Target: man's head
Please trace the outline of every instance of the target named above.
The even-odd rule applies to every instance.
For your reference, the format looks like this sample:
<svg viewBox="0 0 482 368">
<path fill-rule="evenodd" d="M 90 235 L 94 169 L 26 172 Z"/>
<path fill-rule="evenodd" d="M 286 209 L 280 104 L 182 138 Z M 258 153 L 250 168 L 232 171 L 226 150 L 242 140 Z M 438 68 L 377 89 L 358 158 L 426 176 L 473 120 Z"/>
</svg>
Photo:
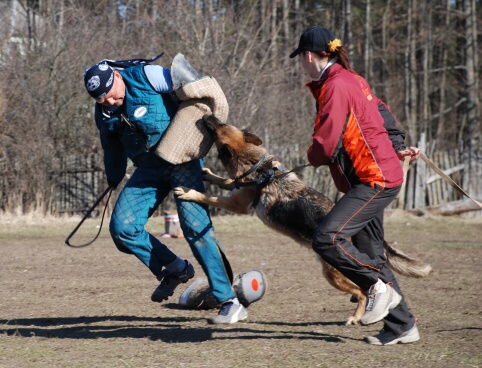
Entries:
<svg viewBox="0 0 482 368">
<path fill-rule="evenodd" d="M 300 38 L 298 47 L 290 54 L 290 58 L 294 58 L 299 54 L 304 51 L 324 52 L 329 52 L 330 50 L 328 43 L 329 43 L 335 39 L 331 31 L 327 29 L 320 26 L 312 26 L 305 30 L 302 34 Z"/>
<path fill-rule="evenodd" d="M 125 85 L 119 72 L 106 63 L 102 62 L 92 66 L 85 71 L 84 76 L 84 82 L 87 92 L 100 104 L 107 106 L 121 106 L 123 103 L 125 95 Z"/>
<path fill-rule="evenodd" d="M 113 85 L 114 79 L 114 69 L 105 63 L 100 63 L 92 66 L 85 71 L 84 76 L 84 81 L 87 91 L 94 99 L 98 100 L 105 96 L 111 89 Z"/>
</svg>

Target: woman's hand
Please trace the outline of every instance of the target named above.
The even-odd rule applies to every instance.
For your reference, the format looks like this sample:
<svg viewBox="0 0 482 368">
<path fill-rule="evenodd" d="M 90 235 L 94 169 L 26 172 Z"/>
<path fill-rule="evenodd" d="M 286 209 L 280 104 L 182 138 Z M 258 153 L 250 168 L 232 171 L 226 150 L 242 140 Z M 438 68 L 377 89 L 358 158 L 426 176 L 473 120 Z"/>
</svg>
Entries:
<svg viewBox="0 0 482 368">
<path fill-rule="evenodd" d="M 398 158 L 402 161 L 408 156 L 410 157 L 410 162 L 412 162 L 416 160 L 420 156 L 421 150 L 416 147 L 410 147 L 408 148 L 404 149 L 406 150 L 398 151 L 397 154 Z"/>
</svg>

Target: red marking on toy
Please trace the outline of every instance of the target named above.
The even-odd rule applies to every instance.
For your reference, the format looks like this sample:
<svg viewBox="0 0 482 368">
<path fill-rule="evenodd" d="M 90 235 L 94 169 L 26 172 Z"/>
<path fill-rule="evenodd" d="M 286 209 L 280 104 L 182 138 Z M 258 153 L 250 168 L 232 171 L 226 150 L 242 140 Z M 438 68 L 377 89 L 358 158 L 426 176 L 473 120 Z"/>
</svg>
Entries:
<svg viewBox="0 0 482 368">
<path fill-rule="evenodd" d="M 252 289 L 255 291 L 257 291 L 259 287 L 259 285 L 257 279 L 253 279 L 251 282 Z"/>
</svg>

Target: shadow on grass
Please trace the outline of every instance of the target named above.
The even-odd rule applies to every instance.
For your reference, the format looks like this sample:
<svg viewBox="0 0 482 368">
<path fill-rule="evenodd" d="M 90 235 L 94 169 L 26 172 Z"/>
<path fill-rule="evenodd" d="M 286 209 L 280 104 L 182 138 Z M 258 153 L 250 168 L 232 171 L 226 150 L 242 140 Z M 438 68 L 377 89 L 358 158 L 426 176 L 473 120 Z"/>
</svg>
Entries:
<svg viewBox="0 0 482 368">
<path fill-rule="evenodd" d="M 168 343 L 184 343 L 201 342 L 209 340 L 232 340 L 243 339 L 247 340 L 268 339 L 282 340 L 291 339 L 310 339 L 336 343 L 344 343 L 349 337 L 329 334 L 313 331 L 298 331 L 298 327 L 306 327 L 320 325 L 335 325 L 339 323 L 324 323 L 245 322 L 229 325 L 218 325 L 208 324 L 206 319 L 181 317 L 164 318 L 119 315 L 117 316 L 88 316 L 44 318 L 28 318 L 8 320 L 0 320 L 0 332 L 8 336 L 28 338 L 37 337 L 55 339 L 101 339 L 124 338 L 145 338 L 155 341 L 162 341 Z M 192 326 L 200 323 L 207 323 L 201 327 Z M 270 326 L 269 330 L 265 326 Z"/>
</svg>

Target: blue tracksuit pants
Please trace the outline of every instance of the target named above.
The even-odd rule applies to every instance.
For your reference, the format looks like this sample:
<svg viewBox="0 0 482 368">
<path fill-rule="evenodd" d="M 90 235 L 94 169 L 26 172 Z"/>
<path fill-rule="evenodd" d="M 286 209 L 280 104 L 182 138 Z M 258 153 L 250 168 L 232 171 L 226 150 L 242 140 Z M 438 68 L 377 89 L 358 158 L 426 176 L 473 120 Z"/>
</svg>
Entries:
<svg viewBox="0 0 482 368">
<path fill-rule="evenodd" d="M 133 254 L 150 269 L 153 274 L 159 279 L 163 267 L 175 260 L 176 255 L 155 237 L 145 230 L 145 225 L 150 217 L 174 187 L 183 186 L 192 188 L 201 192 L 205 192 L 202 176 L 202 164 L 199 159 L 179 165 L 175 165 L 162 161 L 160 166 L 137 168 L 120 193 L 113 212 L 110 223 L 110 232 L 115 244 L 119 250 Z M 196 203 L 183 201 L 176 199 L 177 209 L 181 228 L 185 237 L 189 244 L 194 255 L 206 274 L 214 297 L 220 302 L 236 297 L 232 287 L 220 253 L 220 245 L 214 237 L 214 230 L 207 208 Z"/>
</svg>

